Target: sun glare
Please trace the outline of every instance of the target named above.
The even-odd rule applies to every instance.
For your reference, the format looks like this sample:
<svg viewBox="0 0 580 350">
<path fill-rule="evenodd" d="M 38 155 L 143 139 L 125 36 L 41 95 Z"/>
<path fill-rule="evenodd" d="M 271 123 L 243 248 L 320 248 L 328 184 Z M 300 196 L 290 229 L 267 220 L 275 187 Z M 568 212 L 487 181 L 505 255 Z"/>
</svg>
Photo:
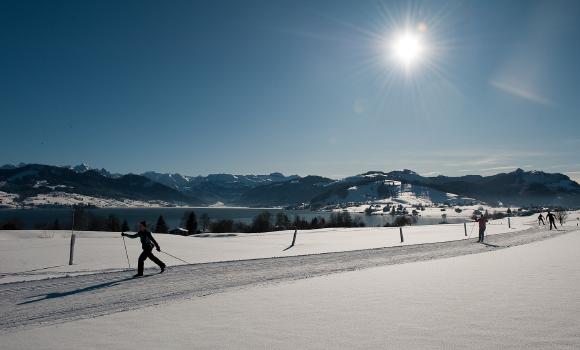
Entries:
<svg viewBox="0 0 580 350">
<path fill-rule="evenodd" d="M 404 32 L 397 35 L 391 43 L 390 51 L 395 60 L 406 68 L 410 68 L 413 64 L 419 60 L 424 53 L 424 46 L 419 35 L 412 32 Z"/>
</svg>

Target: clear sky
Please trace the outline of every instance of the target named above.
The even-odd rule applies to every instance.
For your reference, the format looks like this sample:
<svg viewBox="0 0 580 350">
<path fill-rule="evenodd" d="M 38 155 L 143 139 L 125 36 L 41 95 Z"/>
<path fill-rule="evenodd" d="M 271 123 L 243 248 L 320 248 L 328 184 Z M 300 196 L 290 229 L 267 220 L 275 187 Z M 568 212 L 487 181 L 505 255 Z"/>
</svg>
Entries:
<svg viewBox="0 0 580 350">
<path fill-rule="evenodd" d="M 340 177 L 372 170 L 414 169 L 422 174 L 464 175 L 470 173 L 490 174 L 521 168 L 565 173 L 576 179 L 580 178 L 580 1 L 429 1 L 425 2 L 312 0 L 216 1 L 49 1 L 0 1 L 0 163 L 36 162 L 59 165 L 83 163 L 117 172 L 139 172 L 150 170 L 196 175 L 220 172 L 310 174 Z M 412 33 L 420 46 L 411 63 L 397 60 L 393 52 L 400 33 Z"/>
</svg>

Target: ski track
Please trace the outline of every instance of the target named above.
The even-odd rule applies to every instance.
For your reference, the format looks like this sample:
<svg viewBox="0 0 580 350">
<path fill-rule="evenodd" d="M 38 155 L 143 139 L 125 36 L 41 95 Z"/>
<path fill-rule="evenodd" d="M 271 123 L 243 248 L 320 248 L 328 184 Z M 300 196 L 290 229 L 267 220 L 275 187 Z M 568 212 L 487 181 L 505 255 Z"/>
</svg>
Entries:
<svg viewBox="0 0 580 350">
<path fill-rule="evenodd" d="M 544 228 L 531 228 L 524 231 L 494 235 L 486 238 L 488 245 L 474 243 L 475 239 L 436 243 L 297 256 L 183 265 L 170 268 L 165 273 L 138 279 L 132 279 L 135 270 L 121 271 L 2 284 L 0 286 L 0 334 L 75 320 L 89 318 L 166 303 L 175 300 L 200 297 L 231 290 L 312 277 L 379 266 L 405 263 L 473 254 L 525 244 L 559 235 L 573 230 L 548 231 Z M 155 274 L 157 269 L 147 269 L 146 274 Z"/>
</svg>

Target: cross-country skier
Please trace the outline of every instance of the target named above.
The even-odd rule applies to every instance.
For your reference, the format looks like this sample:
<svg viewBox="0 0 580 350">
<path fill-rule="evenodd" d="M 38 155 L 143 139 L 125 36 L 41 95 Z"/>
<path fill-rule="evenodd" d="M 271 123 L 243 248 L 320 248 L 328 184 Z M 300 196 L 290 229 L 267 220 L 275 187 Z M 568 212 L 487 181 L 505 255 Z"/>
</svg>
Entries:
<svg viewBox="0 0 580 350">
<path fill-rule="evenodd" d="M 538 225 L 545 225 L 544 217 L 543 216 L 541 212 L 538 217 Z"/>
<path fill-rule="evenodd" d="M 481 215 L 480 218 L 475 220 L 479 225 L 479 238 L 477 242 L 483 243 L 484 242 L 486 226 L 487 219 L 486 218 L 484 215 Z"/>
<path fill-rule="evenodd" d="M 553 214 L 548 210 L 546 217 L 549 220 L 550 228 L 548 229 L 552 230 L 552 225 L 556 230 L 557 228 L 555 222 L 556 216 Z"/>
<path fill-rule="evenodd" d="M 164 271 L 166 266 L 163 262 L 153 255 L 152 251 L 154 247 L 161 252 L 160 247 L 153 237 L 151 233 L 147 228 L 147 223 L 144 221 L 142 221 L 139 226 L 139 231 L 135 234 L 128 234 L 124 232 L 120 235 L 131 238 L 135 238 L 139 237 L 142 245 L 143 250 L 138 259 L 138 273 L 134 277 L 138 277 L 143 276 L 144 262 L 148 257 L 150 259 L 160 267 L 162 274 Z"/>
</svg>

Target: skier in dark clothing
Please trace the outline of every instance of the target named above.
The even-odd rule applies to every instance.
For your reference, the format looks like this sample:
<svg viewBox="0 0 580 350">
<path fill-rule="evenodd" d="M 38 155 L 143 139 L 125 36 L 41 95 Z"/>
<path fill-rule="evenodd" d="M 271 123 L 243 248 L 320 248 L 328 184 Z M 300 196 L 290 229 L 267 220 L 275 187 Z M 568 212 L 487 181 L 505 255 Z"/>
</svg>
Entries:
<svg viewBox="0 0 580 350">
<path fill-rule="evenodd" d="M 479 225 L 479 238 L 477 242 L 483 243 L 484 241 L 485 236 L 486 224 L 487 220 L 483 214 L 480 218 L 475 220 Z"/>
<path fill-rule="evenodd" d="M 555 215 L 548 211 L 546 218 L 549 220 L 550 228 L 548 229 L 552 230 L 552 226 L 557 230 L 556 224 L 555 223 L 555 219 L 556 219 Z"/>
<path fill-rule="evenodd" d="M 148 258 L 158 265 L 161 270 L 160 274 L 164 272 L 166 266 L 163 262 L 153 255 L 152 251 L 154 247 L 161 252 L 160 247 L 153 237 L 151 233 L 147 228 L 147 225 L 145 221 L 141 221 L 139 228 L 139 232 L 135 234 L 128 234 L 124 232 L 120 235 L 131 238 L 135 238 L 139 237 L 142 245 L 143 250 L 138 259 L 138 273 L 133 277 L 138 277 L 143 276 L 144 261 Z"/>
<path fill-rule="evenodd" d="M 538 217 L 538 225 L 545 225 L 545 223 L 543 215 L 540 213 Z"/>
</svg>

